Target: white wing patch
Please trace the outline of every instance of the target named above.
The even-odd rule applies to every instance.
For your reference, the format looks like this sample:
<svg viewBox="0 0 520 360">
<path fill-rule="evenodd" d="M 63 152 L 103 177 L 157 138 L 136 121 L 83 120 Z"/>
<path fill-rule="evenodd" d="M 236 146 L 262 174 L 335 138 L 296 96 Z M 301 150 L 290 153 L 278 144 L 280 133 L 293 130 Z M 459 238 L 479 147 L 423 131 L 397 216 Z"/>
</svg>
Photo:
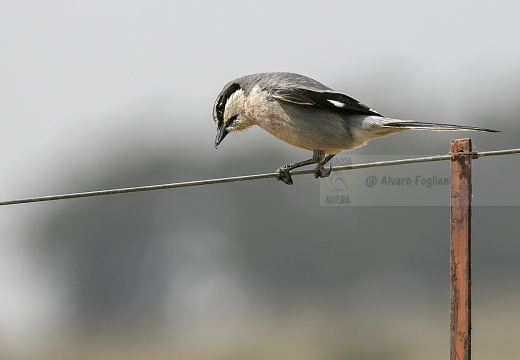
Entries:
<svg viewBox="0 0 520 360">
<path fill-rule="evenodd" d="M 343 103 L 338 101 L 332 100 L 328 99 L 330 100 L 326 100 L 335 106 L 339 108 L 342 108 L 346 105 Z"/>
</svg>

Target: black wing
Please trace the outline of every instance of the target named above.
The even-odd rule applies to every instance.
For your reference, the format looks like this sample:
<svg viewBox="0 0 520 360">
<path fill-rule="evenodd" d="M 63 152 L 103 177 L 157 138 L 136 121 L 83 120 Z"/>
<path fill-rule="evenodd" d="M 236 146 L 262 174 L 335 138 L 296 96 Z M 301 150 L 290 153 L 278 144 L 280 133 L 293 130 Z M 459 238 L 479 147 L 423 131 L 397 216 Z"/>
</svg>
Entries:
<svg viewBox="0 0 520 360">
<path fill-rule="evenodd" d="M 270 91 L 270 95 L 274 98 L 281 101 L 290 102 L 302 105 L 317 106 L 333 109 L 342 112 L 347 112 L 378 116 L 382 116 L 381 114 L 356 100 L 346 95 L 337 92 L 324 90 L 322 91 L 316 91 L 303 88 L 277 89 L 275 88 Z"/>
</svg>

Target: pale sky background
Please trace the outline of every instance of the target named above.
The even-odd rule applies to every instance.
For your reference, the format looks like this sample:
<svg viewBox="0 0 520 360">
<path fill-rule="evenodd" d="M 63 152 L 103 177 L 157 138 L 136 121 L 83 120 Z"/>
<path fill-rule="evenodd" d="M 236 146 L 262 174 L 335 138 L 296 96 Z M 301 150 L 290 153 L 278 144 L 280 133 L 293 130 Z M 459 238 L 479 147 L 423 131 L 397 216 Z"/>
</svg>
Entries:
<svg viewBox="0 0 520 360">
<path fill-rule="evenodd" d="M 319 1 L 194 1 L 56 1 L 3 1 L 0 5 L 0 151 L 1 157 L 0 200 L 91 190 L 101 181 L 153 155 L 178 158 L 208 169 L 207 177 L 228 176 L 271 171 L 286 162 L 303 160 L 309 154 L 283 144 L 256 128 L 235 139 L 229 137 L 216 151 L 213 144 L 215 129 L 211 116 L 214 99 L 228 81 L 245 74 L 268 71 L 287 71 L 305 74 L 348 94 L 388 116 L 488 127 L 503 130 L 500 135 L 470 134 L 481 151 L 519 147 L 520 77 L 520 4 L 516 1 Z M 33 260 L 34 230 L 66 204 L 58 202 L 0 207 L 0 344 L 16 353 L 27 341 L 46 343 L 41 332 L 60 333 L 72 309 L 69 296 L 60 284 L 60 275 L 50 274 L 42 262 Z M 452 135 L 404 134 L 361 149 L 356 153 L 383 153 L 414 154 L 423 143 L 421 154 L 447 153 Z M 217 173 L 219 165 L 251 159 L 271 147 L 278 155 L 267 166 L 255 167 L 254 163 L 227 174 Z M 496 160 L 502 166 L 493 171 L 491 177 L 518 176 L 518 159 Z M 147 179 L 155 183 L 198 180 L 189 168 L 168 179 Z M 519 206 L 518 193 L 507 192 L 512 205 Z M 131 180 L 112 186 L 148 185 Z"/>
</svg>

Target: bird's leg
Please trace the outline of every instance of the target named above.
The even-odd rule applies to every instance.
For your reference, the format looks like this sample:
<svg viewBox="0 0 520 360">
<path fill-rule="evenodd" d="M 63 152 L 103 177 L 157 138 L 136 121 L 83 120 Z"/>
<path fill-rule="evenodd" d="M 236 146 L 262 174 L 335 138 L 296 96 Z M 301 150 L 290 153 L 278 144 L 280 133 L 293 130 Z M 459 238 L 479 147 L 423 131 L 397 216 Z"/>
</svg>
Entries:
<svg viewBox="0 0 520 360">
<path fill-rule="evenodd" d="M 324 155 L 322 151 L 322 160 L 316 163 L 318 164 L 315 170 L 315 178 L 322 178 L 327 177 L 329 176 L 331 172 L 332 166 L 330 166 L 328 170 L 325 170 L 324 165 L 329 161 L 336 155 L 334 154 L 330 154 L 323 158 Z"/>
<path fill-rule="evenodd" d="M 277 169 L 278 175 L 276 179 L 282 181 L 286 184 L 292 185 L 293 183 L 292 177 L 290 173 L 291 170 L 304 166 L 314 164 L 318 164 L 315 171 L 315 178 L 322 177 L 326 177 L 330 175 L 330 168 L 328 171 L 324 169 L 324 165 L 335 155 L 327 155 L 325 158 L 325 153 L 321 150 L 313 150 L 313 158 L 311 159 L 300 162 L 293 164 L 285 165 Z"/>
<path fill-rule="evenodd" d="M 298 163 L 285 165 L 277 169 L 278 175 L 276 178 L 277 180 L 282 181 L 286 184 L 291 185 L 293 184 L 292 175 L 291 177 L 290 171 L 297 168 L 304 166 L 313 164 L 315 163 L 314 158 L 312 159 L 306 160 Z"/>
</svg>

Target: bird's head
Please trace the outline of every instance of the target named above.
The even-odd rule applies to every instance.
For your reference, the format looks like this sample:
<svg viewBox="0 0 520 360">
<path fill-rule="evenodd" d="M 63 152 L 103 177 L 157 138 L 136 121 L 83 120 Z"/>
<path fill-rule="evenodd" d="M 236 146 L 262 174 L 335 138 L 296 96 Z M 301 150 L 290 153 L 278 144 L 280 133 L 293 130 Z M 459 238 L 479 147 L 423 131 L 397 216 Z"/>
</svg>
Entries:
<svg viewBox="0 0 520 360">
<path fill-rule="evenodd" d="M 252 125 L 246 118 L 246 94 L 238 82 L 232 82 L 227 84 L 217 98 L 213 110 L 213 117 L 217 127 L 217 134 L 215 140 L 216 149 L 229 132 L 242 131 L 248 128 Z"/>
</svg>

